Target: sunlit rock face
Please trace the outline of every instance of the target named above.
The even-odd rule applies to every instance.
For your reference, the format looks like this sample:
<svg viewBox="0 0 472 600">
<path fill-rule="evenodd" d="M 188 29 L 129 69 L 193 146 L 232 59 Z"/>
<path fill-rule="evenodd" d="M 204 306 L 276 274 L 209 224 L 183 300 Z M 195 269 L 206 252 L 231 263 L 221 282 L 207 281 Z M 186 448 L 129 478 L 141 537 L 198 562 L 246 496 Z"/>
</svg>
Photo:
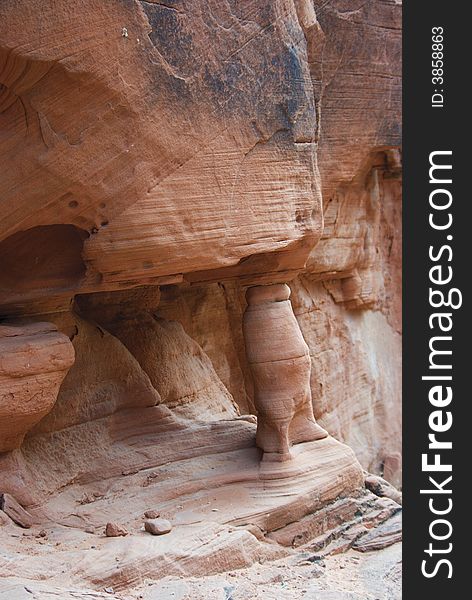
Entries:
<svg viewBox="0 0 472 600">
<path fill-rule="evenodd" d="M 318 0 L 143 1 L 133 0 L 19 2 L 0 4 L 0 458 L 0 491 L 32 527 L 32 536 L 18 541 L 18 524 L 0 508 L 0 536 L 7 559 L 0 575 L 13 583 L 20 569 L 25 583 L 48 578 L 52 589 L 92 589 L 137 590 L 146 578 L 216 573 L 283 556 L 314 538 L 323 546 L 336 537 L 332 523 L 350 523 L 362 512 L 366 531 L 399 511 L 396 501 L 383 498 L 381 507 L 364 488 L 364 468 L 398 485 L 401 481 L 401 289 L 400 6 L 396 1 Z M 173 524 L 170 532 L 153 539 L 142 529 L 144 512 L 152 511 Z M 51 532 L 59 550 L 34 542 L 42 527 Z M 101 536 L 108 522 L 129 534 L 111 539 Z"/>
</svg>

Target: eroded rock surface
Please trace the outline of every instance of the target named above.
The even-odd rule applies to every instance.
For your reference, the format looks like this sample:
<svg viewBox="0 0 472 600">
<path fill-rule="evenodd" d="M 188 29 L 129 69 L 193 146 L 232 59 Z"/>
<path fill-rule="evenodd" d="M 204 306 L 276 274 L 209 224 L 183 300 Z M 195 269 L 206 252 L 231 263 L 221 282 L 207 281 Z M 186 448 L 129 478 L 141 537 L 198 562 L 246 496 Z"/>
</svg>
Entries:
<svg viewBox="0 0 472 600">
<path fill-rule="evenodd" d="M 167 577 L 170 591 L 198 597 L 258 598 L 260 582 L 279 593 L 278 566 L 264 566 L 269 579 L 259 578 L 252 565 L 276 560 L 286 569 L 305 560 L 299 573 L 317 581 L 303 586 L 290 582 L 295 599 L 303 591 L 325 598 L 395 598 L 399 588 L 397 555 L 390 558 L 378 585 L 358 572 L 356 588 L 322 577 L 316 557 L 346 552 L 363 556 L 396 543 L 401 535 L 399 497 L 378 475 L 397 485 L 401 482 L 400 399 L 401 289 L 400 3 L 388 0 L 174 1 L 41 2 L 37 7 L 23 0 L 0 5 L 0 155 L 3 167 L 0 191 L 0 494 L 9 504 L 0 514 L 2 549 L 0 596 L 122 597 L 168 593 L 156 580 Z M 166 535 L 152 536 L 143 529 L 143 517 L 150 510 L 173 527 Z M 191 579 L 228 572 L 245 568 L 245 582 L 235 586 Z M 367 483 L 381 498 L 365 490 L 365 468 L 374 475 Z M 288 461 L 261 461 L 262 451 Z M 29 529 L 24 532 L 17 520 L 27 515 Z"/>
<path fill-rule="evenodd" d="M 68 338 L 57 330 L 53 324 L 38 322 L 26 325 L 12 325 L 0 324 L 0 453 L 19 448 L 27 432 L 51 410 L 56 400 L 60 386 L 67 372 L 74 362 L 74 350 Z"/>
<path fill-rule="evenodd" d="M 248 306 L 244 315 L 243 325 L 246 353 L 253 377 L 255 394 L 254 399 L 258 414 L 256 443 L 264 452 L 264 460 L 290 460 L 290 446 L 295 443 L 307 442 L 322 439 L 329 434 L 317 424 L 314 417 L 310 386 L 311 363 L 307 344 L 303 338 L 298 324 L 293 313 L 290 301 L 290 288 L 283 283 L 269 286 L 259 286 L 249 288 L 246 295 Z"/>
<path fill-rule="evenodd" d="M 2 40 L 0 51 L 1 117 L 6 132 L 0 152 L 4 161 L 0 240 L 9 240 L 20 231 L 24 242 L 35 235 L 36 227 L 67 223 L 88 233 L 81 252 L 87 270 L 71 284 L 70 277 L 56 278 L 49 295 L 70 297 L 72 293 L 182 280 L 187 272 L 198 278 L 218 280 L 227 267 L 235 275 L 272 273 L 302 268 L 309 251 L 322 232 L 321 197 L 314 150 L 315 108 L 304 37 L 293 4 L 286 2 L 238 2 L 208 4 L 204 0 L 167 5 L 156 2 L 111 2 L 92 7 L 85 1 L 42 4 L 40 15 L 25 2 L 1 6 Z M 14 287 L 7 284 L 3 304 L 21 304 Z M 40 300 L 40 292 L 28 287 L 27 299 Z"/>
</svg>

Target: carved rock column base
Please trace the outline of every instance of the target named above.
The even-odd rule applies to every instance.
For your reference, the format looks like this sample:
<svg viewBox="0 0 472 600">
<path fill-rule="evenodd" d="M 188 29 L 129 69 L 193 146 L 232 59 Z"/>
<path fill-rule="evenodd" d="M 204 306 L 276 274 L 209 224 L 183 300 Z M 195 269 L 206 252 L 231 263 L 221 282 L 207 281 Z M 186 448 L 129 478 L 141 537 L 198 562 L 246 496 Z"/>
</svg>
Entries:
<svg viewBox="0 0 472 600">
<path fill-rule="evenodd" d="M 20 447 L 26 433 L 45 415 L 51 410 L 56 400 L 60 386 L 75 358 L 74 349 L 68 337 L 57 331 L 56 326 L 51 323 L 38 322 L 23 325 L 7 324 L 0 324 L 0 454 Z"/>
<path fill-rule="evenodd" d="M 247 357 L 253 374 L 255 390 L 255 403 L 258 413 L 258 423 L 256 439 L 256 445 L 264 451 L 264 461 L 285 461 L 291 459 L 290 446 L 297 443 L 317 440 L 327 437 L 327 432 L 316 423 L 313 413 L 310 384 L 311 362 L 308 347 L 303 337 L 293 312 L 290 300 L 290 289 L 285 283 L 249 288 L 246 294 L 248 306 L 244 315 L 243 326 Z"/>
</svg>

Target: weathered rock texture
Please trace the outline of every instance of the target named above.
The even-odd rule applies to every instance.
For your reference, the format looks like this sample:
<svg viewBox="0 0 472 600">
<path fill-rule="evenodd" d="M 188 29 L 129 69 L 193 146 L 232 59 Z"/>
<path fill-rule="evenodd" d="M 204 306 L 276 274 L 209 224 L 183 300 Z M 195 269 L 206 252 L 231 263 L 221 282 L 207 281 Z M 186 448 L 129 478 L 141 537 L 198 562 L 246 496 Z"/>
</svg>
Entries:
<svg viewBox="0 0 472 600">
<path fill-rule="evenodd" d="M 316 417 L 327 430 L 353 447 L 362 464 L 372 472 L 383 472 L 394 485 L 401 485 L 401 180 L 398 168 L 397 155 L 388 151 L 371 156 L 365 168 L 352 182 L 340 188 L 325 210 L 325 235 L 310 256 L 306 271 L 292 283 L 292 302 L 303 334 L 309 346 L 316 378 L 312 376 L 312 392 Z"/>
<path fill-rule="evenodd" d="M 243 321 L 246 354 L 254 381 L 255 405 L 258 414 L 256 443 L 264 452 L 264 460 L 287 460 L 291 459 L 290 446 L 295 443 L 306 442 L 324 438 L 329 434 L 319 426 L 314 419 L 310 385 L 311 364 L 309 350 L 294 316 L 289 298 L 291 289 L 283 283 L 274 285 L 250 287 L 246 295 L 248 304 Z"/>
<path fill-rule="evenodd" d="M 232 2 L 228 4 L 184 1 L 168 5 L 157 2 L 106 2 L 91 5 L 87 2 L 43 2 L 40 16 L 27 1 L 1 6 L 2 38 L 0 49 L 4 174 L 1 189 L 1 248 L 9 257 L 18 245 L 30 249 L 41 245 L 43 253 L 65 253 L 63 270 L 36 267 L 34 252 L 23 256 L 23 268 L 43 278 L 43 286 L 30 286 L 8 272 L 2 284 L 2 302 L 14 311 L 33 299 L 40 300 L 44 286 L 65 307 L 72 293 L 178 281 L 191 272 L 191 279 L 219 279 L 229 267 L 231 275 L 265 274 L 302 268 L 308 253 L 322 232 L 321 197 L 314 150 L 315 108 L 304 37 L 292 2 Z M 73 247 L 68 243 L 73 228 L 78 243 Z"/>
<path fill-rule="evenodd" d="M 364 553 L 396 542 L 400 535 L 398 502 L 366 492 L 362 467 L 397 485 L 401 482 L 400 407 L 401 275 L 400 4 L 395 0 L 231 0 L 227 2 L 192 0 L 19 1 L 0 4 L 0 440 L 0 517 L 1 571 L 7 595 L 15 593 L 18 577 L 37 586 L 46 577 L 52 591 L 66 598 L 76 590 L 126 594 L 151 579 L 219 573 L 272 559 L 292 560 L 296 548 L 328 554 L 351 549 Z M 172 525 L 167 535 L 153 537 L 143 530 L 143 516 L 151 510 Z M 291 460 L 262 462 L 259 447 L 270 454 Z M 108 522 L 128 535 L 104 536 Z M 19 518 L 31 527 L 19 539 Z"/>
<path fill-rule="evenodd" d="M 20 447 L 26 432 L 52 409 L 57 397 L 60 385 L 74 361 L 74 350 L 68 338 L 57 331 L 56 327 L 48 323 L 39 322 L 28 325 L 0 325 L 0 453 Z"/>
</svg>

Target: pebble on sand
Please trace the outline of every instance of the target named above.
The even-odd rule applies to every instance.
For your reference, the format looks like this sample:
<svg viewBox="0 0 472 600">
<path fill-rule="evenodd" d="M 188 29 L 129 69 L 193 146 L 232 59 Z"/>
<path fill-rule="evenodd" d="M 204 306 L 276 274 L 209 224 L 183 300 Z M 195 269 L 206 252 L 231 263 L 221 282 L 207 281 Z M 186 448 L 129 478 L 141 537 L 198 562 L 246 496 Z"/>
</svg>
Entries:
<svg viewBox="0 0 472 600">
<path fill-rule="evenodd" d="M 172 528 L 171 524 L 168 520 L 160 518 L 155 519 L 149 519 L 144 522 L 144 527 L 146 531 L 154 535 L 162 535 L 170 532 Z"/>
<path fill-rule="evenodd" d="M 105 535 L 108 537 L 115 537 L 124 536 L 128 535 L 128 531 L 122 526 L 116 523 L 112 522 L 108 522 L 106 525 L 105 531 Z"/>
</svg>

